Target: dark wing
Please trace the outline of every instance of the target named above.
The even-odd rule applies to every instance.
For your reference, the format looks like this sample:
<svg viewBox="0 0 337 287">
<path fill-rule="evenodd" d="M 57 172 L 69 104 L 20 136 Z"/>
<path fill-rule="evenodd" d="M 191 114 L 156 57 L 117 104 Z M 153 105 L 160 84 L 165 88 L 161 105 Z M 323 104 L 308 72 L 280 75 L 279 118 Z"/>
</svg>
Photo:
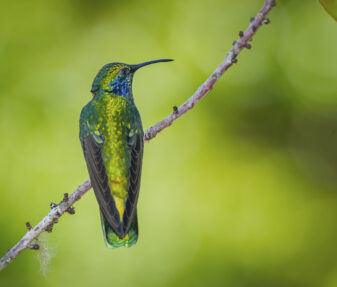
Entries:
<svg viewBox="0 0 337 287">
<path fill-rule="evenodd" d="M 89 134 L 89 135 L 81 139 L 81 142 L 90 177 L 91 183 L 95 193 L 98 203 L 103 214 L 113 230 L 120 238 L 124 236 L 123 227 L 120 221 L 119 214 L 116 208 L 114 199 L 111 194 L 108 182 L 108 178 L 104 164 L 102 156 L 102 148 L 104 144 L 103 139 L 100 144 L 95 138 L 96 135 Z"/>
<path fill-rule="evenodd" d="M 136 213 L 136 209 L 139 192 L 142 166 L 143 151 L 144 147 L 143 137 L 143 133 L 139 133 L 132 136 L 128 138 L 128 144 L 131 155 L 131 164 L 129 170 L 129 177 L 128 194 L 123 217 L 123 227 L 125 234 L 128 232 L 134 217 Z"/>
</svg>

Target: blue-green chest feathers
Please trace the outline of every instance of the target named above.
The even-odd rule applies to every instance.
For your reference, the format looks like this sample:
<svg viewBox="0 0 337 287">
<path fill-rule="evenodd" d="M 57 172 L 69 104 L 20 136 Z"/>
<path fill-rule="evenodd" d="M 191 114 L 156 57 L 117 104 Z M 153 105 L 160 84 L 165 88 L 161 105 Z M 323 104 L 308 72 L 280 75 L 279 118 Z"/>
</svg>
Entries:
<svg viewBox="0 0 337 287">
<path fill-rule="evenodd" d="M 111 91 L 106 90 L 105 92 L 111 93 L 124 97 L 131 93 L 131 87 L 128 78 L 124 78 L 122 79 L 118 77 L 113 80 L 115 81 L 110 82 L 107 86 L 111 88 Z"/>
</svg>

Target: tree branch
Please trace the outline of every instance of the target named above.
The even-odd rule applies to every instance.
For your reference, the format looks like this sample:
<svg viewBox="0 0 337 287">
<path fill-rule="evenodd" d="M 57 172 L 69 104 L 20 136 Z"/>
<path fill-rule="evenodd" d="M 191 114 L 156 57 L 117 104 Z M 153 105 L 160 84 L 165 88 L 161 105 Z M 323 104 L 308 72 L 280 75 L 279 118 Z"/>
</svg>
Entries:
<svg viewBox="0 0 337 287">
<path fill-rule="evenodd" d="M 225 59 L 219 66 L 188 100 L 179 107 L 173 107 L 172 113 L 156 124 L 145 131 L 144 136 L 144 141 L 147 142 L 154 138 L 159 132 L 168 127 L 181 116 L 191 109 L 213 88 L 215 84 L 227 69 L 237 62 L 237 57 L 244 48 L 250 49 L 251 45 L 248 43 L 262 24 L 268 24 L 269 20 L 265 18 L 266 16 L 275 4 L 275 0 L 265 0 L 264 5 L 255 18 L 252 18 L 248 29 L 244 32 L 240 31 L 239 34 L 240 38 L 233 43 L 233 48 L 230 50 Z M 65 194 L 63 199 L 59 205 L 51 204 L 51 210 L 33 229 L 28 222 L 26 224 L 28 231 L 18 243 L 11 249 L 7 251 L 6 255 L 0 259 L 0 272 L 19 255 L 24 250 L 28 248 L 33 249 L 39 249 L 39 245 L 37 239 L 40 234 L 45 231 L 51 232 L 53 226 L 62 215 L 66 212 L 74 214 L 73 204 L 81 198 L 87 191 L 91 189 L 91 184 L 89 179 L 83 183 L 69 196 Z"/>
<path fill-rule="evenodd" d="M 266 0 L 263 7 L 257 15 L 256 18 L 251 18 L 251 22 L 248 28 L 244 33 L 241 30 L 239 33 L 240 39 L 239 39 L 233 43 L 233 47 L 227 55 L 225 59 L 211 75 L 186 102 L 182 104 L 179 108 L 175 107 L 173 108 L 173 112 L 166 117 L 155 125 L 151 127 L 145 132 L 144 139 L 145 142 L 150 140 L 156 136 L 160 132 L 172 124 L 176 120 L 181 116 L 191 109 L 213 88 L 215 84 L 226 70 L 230 67 L 235 63 L 237 63 L 237 57 L 241 51 L 245 48 L 250 49 L 251 45 L 248 43 L 259 28 L 263 24 L 267 24 L 271 21 L 265 18 L 271 9 L 276 5 L 274 0 Z"/>
</svg>

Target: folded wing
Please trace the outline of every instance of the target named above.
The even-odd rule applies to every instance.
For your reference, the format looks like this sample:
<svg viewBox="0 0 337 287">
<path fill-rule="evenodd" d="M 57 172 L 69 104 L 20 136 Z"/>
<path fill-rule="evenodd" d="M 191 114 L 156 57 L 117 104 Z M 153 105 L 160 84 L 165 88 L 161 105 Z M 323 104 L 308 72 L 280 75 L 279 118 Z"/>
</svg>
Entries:
<svg viewBox="0 0 337 287">
<path fill-rule="evenodd" d="M 88 136 L 84 137 L 81 141 L 82 146 L 90 177 L 91 181 L 98 203 L 103 214 L 113 230 L 120 238 L 124 237 L 125 233 L 116 207 L 115 202 L 111 194 L 110 188 L 108 182 L 108 178 L 104 164 L 102 153 L 102 148 L 104 144 L 104 140 L 100 141 L 96 139 L 97 135 L 89 134 Z"/>
</svg>

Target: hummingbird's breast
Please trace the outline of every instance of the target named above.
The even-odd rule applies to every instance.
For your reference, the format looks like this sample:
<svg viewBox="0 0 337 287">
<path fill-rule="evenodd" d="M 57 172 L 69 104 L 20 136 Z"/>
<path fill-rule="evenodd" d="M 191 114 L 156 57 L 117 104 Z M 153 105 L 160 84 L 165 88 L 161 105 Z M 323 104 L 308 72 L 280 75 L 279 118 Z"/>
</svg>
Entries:
<svg viewBox="0 0 337 287">
<path fill-rule="evenodd" d="M 104 145 L 102 150 L 102 154 L 107 175 L 108 175 L 110 189 L 113 196 L 122 199 L 127 199 L 128 186 L 129 170 L 131 162 L 131 155 L 127 144 L 127 140 L 130 129 L 131 121 L 132 119 L 130 115 L 130 104 L 127 99 L 119 96 L 115 96 L 107 95 L 99 105 L 99 111 L 98 121 L 100 126 L 100 130 L 104 138 Z"/>
</svg>

